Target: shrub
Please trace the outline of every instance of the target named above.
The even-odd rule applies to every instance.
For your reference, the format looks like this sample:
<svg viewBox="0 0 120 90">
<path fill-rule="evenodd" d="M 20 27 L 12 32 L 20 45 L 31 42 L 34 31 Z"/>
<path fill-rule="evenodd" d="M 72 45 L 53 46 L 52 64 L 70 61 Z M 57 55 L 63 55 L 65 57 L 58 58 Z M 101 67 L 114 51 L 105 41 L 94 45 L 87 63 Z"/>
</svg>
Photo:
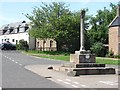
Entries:
<svg viewBox="0 0 120 90">
<path fill-rule="evenodd" d="M 114 58 L 114 53 L 111 49 L 106 56 L 107 57 Z"/>
<path fill-rule="evenodd" d="M 27 51 L 29 48 L 27 41 L 25 41 L 22 39 L 18 42 L 20 43 L 16 45 L 18 46 L 16 46 L 18 50 L 23 50 Z"/>
<path fill-rule="evenodd" d="M 96 43 L 94 43 L 90 49 L 92 52 L 93 53 L 97 54 L 95 55 L 98 56 L 105 56 L 105 55 L 107 51 L 103 45 L 102 43 L 98 42 Z"/>
<path fill-rule="evenodd" d="M 114 55 L 114 58 L 119 58 L 120 60 L 120 55 Z"/>
</svg>

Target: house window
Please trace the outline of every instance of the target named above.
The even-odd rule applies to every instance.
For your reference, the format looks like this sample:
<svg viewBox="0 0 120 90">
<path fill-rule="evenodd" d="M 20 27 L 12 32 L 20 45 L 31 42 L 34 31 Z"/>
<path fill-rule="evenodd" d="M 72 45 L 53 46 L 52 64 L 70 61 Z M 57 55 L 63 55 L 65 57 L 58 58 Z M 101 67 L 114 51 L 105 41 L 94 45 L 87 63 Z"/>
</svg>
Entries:
<svg viewBox="0 0 120 90">
<path fill-rule="evenodd" d="M 29 27 L 25 27 L 25 33 L 27 31 Z"/>
<path fill-rule="evenodd" d="M 12 42 L 16 41 L 14 40 L 16 39 L 12 39 Z"/>
<path fill-rule="evenodd" d="M 39 42 L 37 42 L 37 48 L 39 48 Z"/>
<path fill-rule="evenodd" d="M 45 49 L 46 45 L 46 41 L 44 39 L 43 44 L 43 52 Z"/>
<path fill-rule="evenodd" d="M 9 34 L 14 30 L 12 29 L 10 29 L 9 32 Z"/>
<path fill-rule="evenodd" d="M 18 40 L 16 40 L 16 44 L 18 44 Z"/>
<path fill-rule="evenodd" d="M 3 30 L 3 36 L 7 31 L 8 30 Z"/>
<path fill-rule="evenodd" d="M 6 40 L 9 41 L 9 39 Z"/>
<path fill-rule="evenodd" d="M 19 27 L 17 27 L 17 33 L 19 33 Z"/>
<path fill-rule="evenodd" d="M 53 45 L 53 42 L 54 41 L 50 40 L 50 49 Z"/>
</svg>

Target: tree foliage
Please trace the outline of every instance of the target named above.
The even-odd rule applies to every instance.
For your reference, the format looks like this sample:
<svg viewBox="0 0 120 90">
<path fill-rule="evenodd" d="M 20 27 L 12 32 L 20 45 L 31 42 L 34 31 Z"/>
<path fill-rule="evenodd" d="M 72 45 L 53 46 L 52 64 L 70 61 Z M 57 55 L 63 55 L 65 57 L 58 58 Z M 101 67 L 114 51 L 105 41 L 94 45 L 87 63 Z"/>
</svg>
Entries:
<svg viewBox="0 0 120 90">
<path fill-rule="evenodd" d="M 55 40 L 56 42 L 57 40 L 57 46 L 58 50 L 63 50 L 64 47 L 67 47 L 68 51 L 74 51 L 77 49 L 79 49 L 79 39 L 80 31 L 79 33 L 80 27 L 80 11 L 74 12 L 70 11 L 68 7 L 65 3 L 59 2 L 53 2 L 49 4 L 44 3 L 39 7 L 35 7 L 33 10 L 32 14 L 26 14 L 26 17 L 30 20 L 32 21 L 32 30 L 30 30 L 30 35 L 36 38 L 45 39 L 50 38 Z M 110 10 L 105 7 L 104 6 L 103 10 L 98 10 L 96 15 L 94 16 L 86 15 L 85 20 L 85 45 L 86 49 L 90 49 L 92 46 L 92 49 L 95 45 L 93 44 L 99 42 L 103 44 L 108 44 L 108 31 L 109 27 L 108 26 L 109 24 L 113 19 L 116 15 L 116 5 L 115 5 L 111 3 L 110 5 L 111 9 Z M 86 9 L 87 12 L 90 9 Z M 102 44 L 97 44 L 100 45 Z"/>
<path fill-rule="evenodd" d="M 112 10 L 110 10 L 105 7 L 104 8 L 103 10 L 98 10 L 96 16 L 95 17 L 91 17 L 90 20 L 91 29 L 88 31 L 88 36 L 90 36 L 90 41 L 92 41 L 92 43 L 98 42 L 98 41 L 104 44 L 108 44 L 108 33 L 109 27 L 108 26 L 112 20 L 113 20 L 116 15 L 116 6 L 115 5 L 111 3 L 110 5 L 111 9 Z"/>
<path fill-rule="evenodd" d="M 61 45 L 65 44 L 68 46 L 66 47 L 72 46 L 72 47 L 76 45 L 79 45 L 77 44 L 79 43 L 74 41 L 78 41 L 79 35 L 79 19 L 80 21 L 79 13 L 77 12 L 73 13 L 69 10 L 65 4 L 66 3 L 54 2 L 50 3 L 52 4 L 47 4 L 43 3 L 40 7 L 35 7 L 32 13 L 32 15 L 27 14 L 26 17 L 31 20 L 34 26 L 33 27 L 31 31 L 30 32 L 31 36 L 42 39 L 51 38 L 57 41 L 57 42 L 59 48 L 61 49 L 62 47 L 59 47 L 59 46 L 63 46 Z M 72 41 L 76 43 L 78 43 L 74 45 L 70 45 Z"/>
<path fill-rule="evenodd" d="M 95 42 L 97 43 L 94 43 L 90 49 L 92 52 L 96 54 L 96 56 L 105 56 L 106 50 L 106 49 L 103 45 L 103 43 L 99 42 Z"/>
</svg>

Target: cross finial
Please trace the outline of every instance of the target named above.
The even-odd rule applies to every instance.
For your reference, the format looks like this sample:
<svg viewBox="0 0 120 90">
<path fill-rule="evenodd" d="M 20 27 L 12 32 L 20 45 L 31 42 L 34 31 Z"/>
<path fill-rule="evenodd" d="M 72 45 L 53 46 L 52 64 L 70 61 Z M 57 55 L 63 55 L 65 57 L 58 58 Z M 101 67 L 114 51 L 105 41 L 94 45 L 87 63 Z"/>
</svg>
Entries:
<svg viewBox="0 0 120 90">
<path fill-rule="evenodd" d="M 85 16 L 85 10 L 81 10 L 81 18 L 84 18 Z"/>
</svg>

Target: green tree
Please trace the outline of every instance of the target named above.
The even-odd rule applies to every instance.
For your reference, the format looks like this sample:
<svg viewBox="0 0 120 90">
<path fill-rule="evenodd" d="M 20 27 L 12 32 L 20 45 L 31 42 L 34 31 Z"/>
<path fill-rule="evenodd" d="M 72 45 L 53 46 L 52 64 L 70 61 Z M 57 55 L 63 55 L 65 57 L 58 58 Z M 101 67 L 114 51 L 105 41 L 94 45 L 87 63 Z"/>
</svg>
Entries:
<svg viewBox="0 0 120 90">
<path fill-rule="evenodd" d="M 106 8 L 105 6 L 103 10 L 98 10 L 96 16 L 95 17 L 91 17 L 90 20 L 91 29 L 88 31 L 89 37 L 90 35 L 90 41 L 91 39 L 92 43 L 98 42 L 98 41 L 105 44 L 108 44 L 108 33 L 109 27 L 108 26 L 112 20 L 113 20 L 116 15 L 116 6 L 115 5 L 111 3 L 110 5 L 111 9 L 112 10 L 106 9 Z"/>
<path fill-rule="evenodd" d="M 116 15 L 116 5 L 115 5 L 111 3 L 110 5 L 111 9 L 107 9 L 105 6 L 103 10 L 98 10 L 96 16 L 93 17 L 92 15 L 89 19 L 89 23 L 91 28 L 88 30 L 87 29 L 86 36 L 90 38 L 86 39 L 88 40 L 87 43 L 88 47 L 92 47 L 93 48 L 94 47 L 94 43 L 95 43 L 99 42 L 104 44 L 108 44 L 108 34 L 109 26 L 108 28 L 109 25 Z M 88 44 L 89 42 L 89 46 Z"/>
<path fill-rule="evenodd" d="M 98 42 L 97 42 L 95 43 L 94 43 L 90 49 L 92 52 L 96 54 L 96 56 L 105 56 L 106 54 L 106 50 L 102 43 Z"/>
<path fill-rule="evenodd" d="M 80 42 L 78 42 L 79 36 L 79 22 L 80 18 L 78 12 L 72 13 L 65 4 L 66 3 L 54 2 L 50 3 L 52 4 L 47 4 L 43 3 L 40 7 L 35 7 L 32 13 L 32 15 L 27 14 L 26 17 L 31 20 L 33 25 L 34 25 L 30 31 L 30 35 L 34 37 L 43 39 L 50 38 L 51 38 L 58 42 L 57 43 L 58 50 L 61 50 L 62 48 L 62 46 L 66 45 L 68 47 L 78 47 L 75 45 L 80 45 L 78 44 Z M 74 43 L 78 43 L 77 44 L 72 44 Z M 72 41 L 73 43 L 71 43 Z"/>
</svg>

